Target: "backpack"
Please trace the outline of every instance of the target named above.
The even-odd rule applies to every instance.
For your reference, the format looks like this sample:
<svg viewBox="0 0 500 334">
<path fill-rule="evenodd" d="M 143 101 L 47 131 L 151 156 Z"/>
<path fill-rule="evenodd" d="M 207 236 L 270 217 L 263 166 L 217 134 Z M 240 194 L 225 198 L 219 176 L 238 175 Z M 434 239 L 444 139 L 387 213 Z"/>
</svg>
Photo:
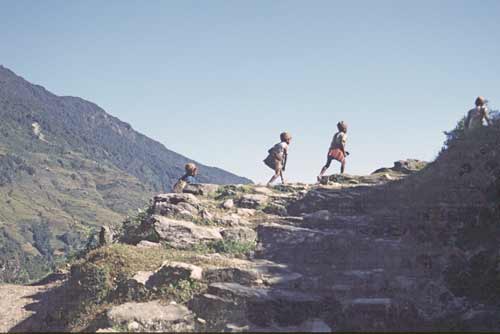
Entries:
<svg viewBox="0 0 500 334">
<path fill-rule="evenodd" d="M 282 160 L 283 158 L 283 152 L 284 150 L 282 146 L 281 147 L 281 142 L 276 144 L 268 150 L 269 155 L 279 160 Z"/>
</svg>

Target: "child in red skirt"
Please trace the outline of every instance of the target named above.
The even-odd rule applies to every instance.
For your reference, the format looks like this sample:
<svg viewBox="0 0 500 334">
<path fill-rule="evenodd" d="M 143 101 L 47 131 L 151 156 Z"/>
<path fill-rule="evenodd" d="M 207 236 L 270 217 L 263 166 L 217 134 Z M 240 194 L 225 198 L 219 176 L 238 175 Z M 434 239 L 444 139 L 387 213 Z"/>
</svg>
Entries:
<svg viewBox="0 0 500 334">
<path fill-rule="evenodd" d="M 327 157 L 327 161 L 325 165 L 322 169 L 318 177 L 318 181 L 320 181 L 323 175 L 330 166 L 332 160 L 338 160 L 341 164 L 341 174 L 345 172 L 346 158 L 350 153 L 345 150 L 347 138 L 347 124 L 342 121 L 337 124 L 338 131 L 333 137 Z"/>
</svg>

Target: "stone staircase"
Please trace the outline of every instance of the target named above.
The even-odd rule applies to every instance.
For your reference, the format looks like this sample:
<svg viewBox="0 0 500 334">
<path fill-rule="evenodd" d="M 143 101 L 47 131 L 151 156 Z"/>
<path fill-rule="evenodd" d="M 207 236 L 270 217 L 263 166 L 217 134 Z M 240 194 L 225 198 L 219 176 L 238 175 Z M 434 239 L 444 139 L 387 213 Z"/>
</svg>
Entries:
<svg viewBox="0 0 500 334">
<path fill-rule="evenodd" d="M 262 224 L 257 228 L 260 248 L 257 256 L 285 264 L 292 270 L 303 275 L 301 282 L 296 287 L 296 291 L 301 291 L 326 297 L 330 304 L 339 304 L 336 308 L 315 316 L 322 318 L 332 330 L 366 330 L 417 329 L 417 315 L 409 303 L 404 301 L 404 296 L 416 288 L 417 277 L 412 269 L 414 260 L 412 249 L 406 247 L 401 238 L 375 236 L 366 233 L 371 221 L 365 217 L 350 215 L 313 221 L 306 219 L 292 227 L 287 222 L 279 223 Z"/>
<path fill-rule="evenodd" d="M 260 284 L 230 281 L 210 283 L 207 293 L 192 300 L 190 307 L 198 316 L 209 320 L 202 329 L 212 331 L 318 331 L 353 330 L 415 330 L 425 328 L 410 297 L 417 289 L 420 276 L 415 269 L 415 258 L 413 250 L 402 237 L 373 232 L 374 221 L 370 216 L 348 214 L 336 215 L 324 210 L 319 212 L 261 222 L 256 228 L 258 239 L 258 247 L 253 262 L 267 263 L 266 278 Z"/>
</svg>

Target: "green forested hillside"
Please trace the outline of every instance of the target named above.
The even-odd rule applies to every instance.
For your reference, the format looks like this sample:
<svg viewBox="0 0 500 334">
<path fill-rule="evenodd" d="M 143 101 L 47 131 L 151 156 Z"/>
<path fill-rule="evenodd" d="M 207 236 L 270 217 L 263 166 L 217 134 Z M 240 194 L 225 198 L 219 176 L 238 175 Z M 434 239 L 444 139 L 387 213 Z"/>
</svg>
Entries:
<svg viewBox="0 0 500 334">
<path fill-rule="evenodd" d="M 153 193 L 168 190 L 182 173 L 184 164 L 191 160 L 167 149 L 161 144 L 133 130 L 131 126 L 110 115 L 93 103 L 74 97 L 59 97 L 36 85 L 31 84 L 4 67 L 0 68 L 0 281 L 24 281 L 38 278 L 59 260 L 83 243 L 91 230 L 100 225 L 118 223 L 129 212 L 145 205 Z M 200 165 L 200 181 L 215 183 L 247 183 L 251 181 L 217 168 Z"/>
</svg>

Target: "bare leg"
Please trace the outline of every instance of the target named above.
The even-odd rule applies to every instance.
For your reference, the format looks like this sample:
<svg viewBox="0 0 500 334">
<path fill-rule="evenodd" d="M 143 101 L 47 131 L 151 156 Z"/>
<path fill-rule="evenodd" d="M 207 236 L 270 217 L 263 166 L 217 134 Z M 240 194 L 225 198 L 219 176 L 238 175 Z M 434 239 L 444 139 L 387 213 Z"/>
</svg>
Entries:
<svg viewBox="0 0 500 334">
<path fill-rule="evenodd" d="M 281 166 L 277 166 L 275 170 L 275 173 L 267 184 L 267 186 L 270 186 L 275 180 L 281 176 L 282 181 L 283 183 L 282 171 Z"/>
<path fill-rule="evenodd" d="M 345 166 L 346 164 L 345 160 L 341 162 L 341 174 L 343 174 L 345 170 Z"/>
<path fill-rule="evenodd" d="M 278 175 L 273 175 L 267 184 L 267 186 L 271 186 L 271 184 L 280 176 Z"/>
<path fill-rule="evenodd" d="M 317 179 L 318 179 L 318 182 L 320 182 L 322 177 L 327 170 L 329 168 L 332 161 L 332 157 L 328 156 L 327 159 L 327 161 L 325 165 L 322 169 Z"/>
</svg>

